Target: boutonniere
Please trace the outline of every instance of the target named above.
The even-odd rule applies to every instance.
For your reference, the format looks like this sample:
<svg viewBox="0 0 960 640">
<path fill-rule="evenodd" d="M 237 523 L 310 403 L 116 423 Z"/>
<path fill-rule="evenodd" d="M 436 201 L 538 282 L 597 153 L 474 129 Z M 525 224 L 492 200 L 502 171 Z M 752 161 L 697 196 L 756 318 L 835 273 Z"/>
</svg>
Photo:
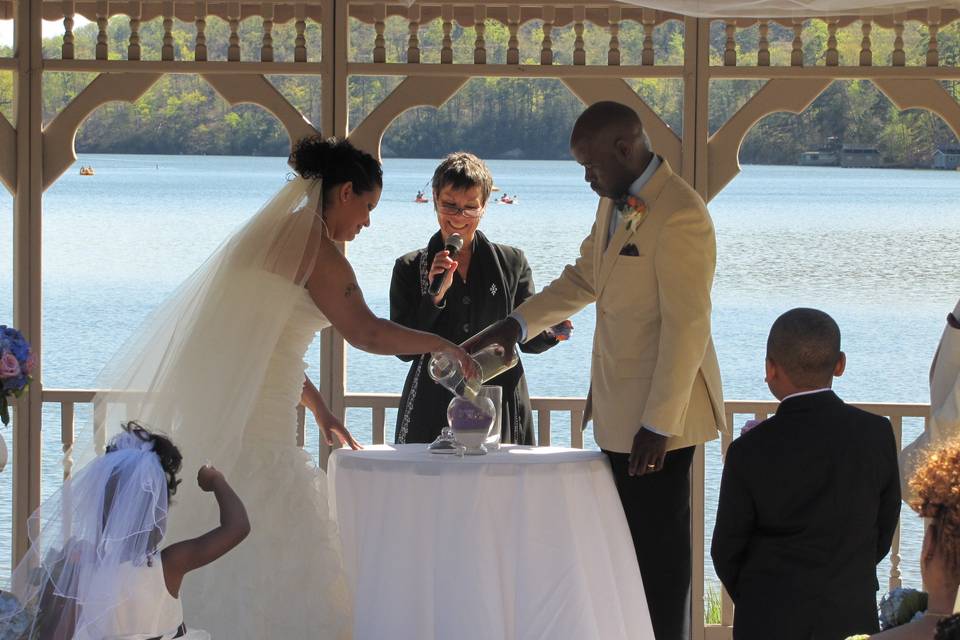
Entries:
<svg viewBox="0 0 960 640">
<path fill-rule="evenodd" d="M 626 198 L 622 211 L 622 215 L 626 222 L 627 230 L 632 230 L 635 225 L 639 224 L 647 212 L 647 205 L 643 200 L 635 196 L 631 195 Z"/>
</svg>

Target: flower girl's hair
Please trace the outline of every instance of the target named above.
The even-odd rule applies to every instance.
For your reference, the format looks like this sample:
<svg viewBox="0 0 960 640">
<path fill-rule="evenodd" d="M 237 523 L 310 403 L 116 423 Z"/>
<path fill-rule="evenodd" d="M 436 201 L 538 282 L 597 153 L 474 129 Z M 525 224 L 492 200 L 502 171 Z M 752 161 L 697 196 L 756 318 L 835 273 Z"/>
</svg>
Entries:
<svg viewBox="0 0 960 640">
<path fill-rule="evenodd" d="M 174 496 L 181 481 L 177 476 L 182 466 L 182 454 L 168 437 L 151 431 L 135 421 L 130 421 L 122 425 L 123 432 L 117 435 L 106 448 L 106 454 L 112 453 L 122 448 L 128 448 L 124 441 L 130 442 L 130 438 L 137 438 L 140 448 L 147 448 L 157 455 L 167 479 L 167 492 L 168 498 Z"/>
<path fill-rule="evenodd" d="M 955 439 L 941 447 L 931 450 L 910 481 L 910 485 L 917 497 L 913 500 L 912 505 L 923 518 L 931 518 L 936 542 L 947 563 L 947 568 L 954 577 L 960 577 L 960 493 L 957 489 L 960 484 L 960 439 Z"/>
</svg>

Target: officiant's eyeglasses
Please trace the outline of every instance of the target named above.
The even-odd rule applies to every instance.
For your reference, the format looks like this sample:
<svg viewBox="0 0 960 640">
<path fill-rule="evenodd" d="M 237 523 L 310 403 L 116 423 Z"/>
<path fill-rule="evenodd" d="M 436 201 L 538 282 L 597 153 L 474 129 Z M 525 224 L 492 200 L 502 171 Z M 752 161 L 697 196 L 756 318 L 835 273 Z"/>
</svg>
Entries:
<svg viewBox="0 0 960 640">
<path fill-rule="evenodd" d="M 478 218 L 482 216 L 484 209 L 483 207 L 458 207 L 456 204 L 447 202 L 440 202 L 438 206 L 440 213 L 449 216 L 455 216 L 461 213 L 464 217 L 471 218 Z"/>
</svg>

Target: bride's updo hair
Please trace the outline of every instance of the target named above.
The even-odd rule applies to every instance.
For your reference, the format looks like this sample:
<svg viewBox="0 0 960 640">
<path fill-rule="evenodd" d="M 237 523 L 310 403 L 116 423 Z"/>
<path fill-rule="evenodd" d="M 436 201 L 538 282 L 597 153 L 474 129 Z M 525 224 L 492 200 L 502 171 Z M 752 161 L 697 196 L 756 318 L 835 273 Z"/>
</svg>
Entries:
<svg viewBox="0 0 960 640">
<path fill-rule="evenodd" d="M 168 498 L 174 496 L 181 481 L 177 476 L 182 466 L 182 454 L 168 437 L 152 432 L 135 421 L 130 421 L 122 425 L 123 430 L 144 442 L 153 443 L 152 452 L 156 454 L 167 479 Z M 116 446 L 110 445 L 105 449 L 107 454 L 117 450 Z"/>
<path fill-rule="evenodd" d="M 318 134 L 303 138 L 296 142 L 288 161 L 299 176 L 306 179 L 322 179 L 325 190 L 347 182 L 352 183 L 353 192 L 358 195 L 383 186 L 381 164 L 371 155 L 354 147 L 348 140 L 342 140 L 334 137 L 324 138 Z"/>
<path fill-rule="evenodd" d="M 955 439 L 941 447 L 931 450 L 910 481 L 910 485 L 918 497 L 911 503 L 921 517 L 933 519 L 931 525 L 939 549 L 946 562 L 947 568 L 953 577 L 960 577 L 960 440 Z"/>
</svg>

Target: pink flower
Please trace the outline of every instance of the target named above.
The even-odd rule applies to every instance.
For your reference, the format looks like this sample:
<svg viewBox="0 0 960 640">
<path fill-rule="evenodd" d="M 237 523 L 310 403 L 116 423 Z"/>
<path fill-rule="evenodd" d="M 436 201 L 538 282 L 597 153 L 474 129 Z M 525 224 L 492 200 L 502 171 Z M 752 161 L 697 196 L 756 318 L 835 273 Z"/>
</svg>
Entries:
<svg viewBox="0 0 960 640">
<path fill-rule="evenodd" d="M 14 378 L 20 375 L 21 371 L 19 364 L 16 358 L 12 353 L 5 351 L 0 358 L 0 379 Z"/>
<path fill-rule="evenodd" d="M 35 365 L 35 355 L 31 352 L 26 361 L 24 367 L 24 374 L 30 375 Z"/>
<path fill-rule="evenodd" d="M 741 430 L 741 435 L 746 433 L 761 423 L 762 421 L 754 419 L 749 419 L 743 426 Z"/>
</svg>

